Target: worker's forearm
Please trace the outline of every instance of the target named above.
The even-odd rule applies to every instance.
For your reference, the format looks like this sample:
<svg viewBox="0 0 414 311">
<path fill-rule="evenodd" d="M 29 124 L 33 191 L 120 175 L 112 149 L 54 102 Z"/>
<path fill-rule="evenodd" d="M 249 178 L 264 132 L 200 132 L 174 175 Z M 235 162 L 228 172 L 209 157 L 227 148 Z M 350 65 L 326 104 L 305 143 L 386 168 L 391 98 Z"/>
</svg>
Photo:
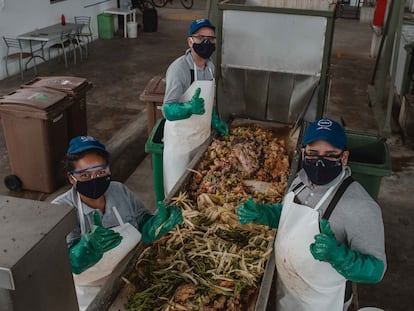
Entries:
<svg viewBox="0 0 414 311">
<path fill-rule="evenodd" d="M 371 255 L 362 254 L 358 251 L 349 249 L 343 244 L 338 247 L 343 248 L 342 252 L 344 253 L 343 259 L 339 259 L 332 262 L 332 266 L 342 275 L 347 279 L 354 282 L 369 283 L 378 283 L 382 278 L 384 271 L 384 263 L 379 259 Z"/>
<path fill-rule="evenodd" d="M 189 118 L 192 114 L 191 107 L 192 106 L 187 103 L 182 103 L 175 102 L 171 103 L 168 103 L 164 104 L 163 109 L 164 115 L 167 120 L 172 121 L 180 120 Z"/>
</svg>

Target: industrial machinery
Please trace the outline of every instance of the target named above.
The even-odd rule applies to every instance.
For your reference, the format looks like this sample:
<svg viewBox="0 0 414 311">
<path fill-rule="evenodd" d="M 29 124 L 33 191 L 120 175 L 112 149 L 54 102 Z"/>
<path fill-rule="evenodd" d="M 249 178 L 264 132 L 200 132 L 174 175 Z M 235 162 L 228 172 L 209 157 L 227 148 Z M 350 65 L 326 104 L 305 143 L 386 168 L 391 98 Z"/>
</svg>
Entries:
<svg viewBox="0 0 414 311">
<path fill-rule="evenodd" d="M 1 221 L 0 234 L 1 255 L 0 260 L 0 310 L 18 311 L 29 310 L 63 310 L 70 311 L 77 310 L 78 306 L 72 276 L 66 242 L 66 236 L 77 223 L 75 208 L 71 207 L 35 201 L 4 196 L 0 196 L 0 217 Z"/>
<path fill-rule="evenodd" d="M 410 64 L 410 49 L 409 45 L 404 45 L 404 41 L 409 32 L 409 26 L 405 27 L 406 33 L 402 36 L 404 8 L 405 5 L 403 1 L 388 1 L 386 20 L 383 31 L 382 38 L 374 70 L 368 90 L 369 97 L 379 129 L 379 137 L 388 138 L 391 134 L 391 125 L 392 109 L 395 98 L 394 97 L 395 93 L 403 95 L 407 92 L 409 82 L 408 75 Z M 408 54 L 399 48 L 401 43 L 408 48 Z M 405 62 L 406 58 L 408 62 Z"/>
</svg>

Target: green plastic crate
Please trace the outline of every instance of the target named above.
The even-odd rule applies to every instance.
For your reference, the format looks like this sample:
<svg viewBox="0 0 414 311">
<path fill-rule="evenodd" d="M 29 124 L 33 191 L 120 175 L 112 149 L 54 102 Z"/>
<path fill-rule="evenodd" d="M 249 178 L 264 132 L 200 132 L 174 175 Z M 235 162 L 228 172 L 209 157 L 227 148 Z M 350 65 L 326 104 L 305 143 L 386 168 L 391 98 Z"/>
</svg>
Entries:
<svg viewBox="0 0 414 311">
<path fill-rule="evenodd" d="M 102 13 L 97 16 L 98 24 L 98 30 L 99 38 L 102 39 L 112 39 L 114 36 L 114 27 L 113 16 L 110 14 L 106 13 Z"/>
<path fill-rule="evenodd" d="M 377 198 L 380 187 L 381 180 L 383 176 L 387 176 L 391 174 L 391 164 L 389 150 L 385 140 L 369 134 L 367 133 L 347 132 L 348 148 L 350 152 L 350 156 L 348 163 L 352 171 L 353 178 L 359 182 L 375 200 Z"/>
<path fill-rule="evenodd" d="M 163 201 L 165 197 L 164 189 L 163 174 L 163 147 L 164 149 L 163 138 L 165 121 L 164 117 L 160 119 L 158 119 L 153 128 L 150 136 L 147 141 L 145 145 L 145 151 L 152 154 L 152 162 L 154 185 L 155 197 L 156 201 Z"/>
</svg>

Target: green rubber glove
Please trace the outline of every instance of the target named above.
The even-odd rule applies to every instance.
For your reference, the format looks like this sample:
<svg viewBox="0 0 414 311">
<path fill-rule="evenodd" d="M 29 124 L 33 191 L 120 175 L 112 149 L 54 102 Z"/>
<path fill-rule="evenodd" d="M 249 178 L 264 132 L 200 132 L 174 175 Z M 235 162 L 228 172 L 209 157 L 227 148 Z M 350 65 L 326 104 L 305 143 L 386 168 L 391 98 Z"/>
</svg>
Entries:
<svg viewBox="0 0 414 311">
<path fill-rule="evenodd" d="M 215 107 L 213 107 L 212 118 L 211 124 L 214 129 L 222 136 L 228 135 L 229 131 L 227 123 L 221 120 L 218 115 L 216 111 Z"/>
<path fill-rule="evenodd" d="M 94 211 L 93 216 L 94 224 L 90 232 L 82 236 L 79 242 L 69 248 L 69 255 L 73 273 L 79 274 L 96 264 L 102 257 L 105 252 L 119 245 L 123 237 L 118 233 L 112 230 L 104 228 L 102 225 L 100 216 L 98 212 Z"/>
<path fill-rule="evenodd" d="M 197 88 L 192 98 L 188 102 L 180 103 L 175 102 L 173 103 L 166 103 L 163 107 L 164 115 L 167 120 L 172 121 L 180 120 L 189 118 L 192 114 L 196 114 L 201 115 L 205 113 L 204 103 L 204 99 L 199 97 L 201 90 L 200 88 Z"/>
<path fill-rule="evenodd" d="M 157 203 L 157 207 L 158 213 L 149 217 L 144 219 L 144 223 L 141 224 L 142 230 L 142 237 L 143 241 L 149 243 L 154 241 L 166 234 L 178 224 L 181 224 L 183 221 L 182 213 L 180 208 L 176 206 L 168 206 L 167 209 L 161 201 Z"/>
<path fill-rule="evenodd" d="M 362 254 L 361 252 L 349 248 L 344 244 L 339 244 L 334 235 L 327 220 L 321 218 L 320 223 L 321 233 L 315 236 L 315 243 L 310 244 L 310 251 L 315 259 L 328 262 L 332 265 L 335 270 L 347 279 L 354 282 L 371 283 L 378 283 L 382 278 L 384 270 L 384 263 L 379 259 L 371 255 Z"/>
<path fill-rule="evenodd" d="M 238 217 L 241 224 L 246 224 L 252 222 L 257 224 L 261 224 L 266 225 L 272 228 L 276 228 L 278 227 L 282 209 L 282 204 L 278 203 L 273 205 L 259 204 L 255 203 L 251 198 L 242 203 L 237 210 Z"/>
</svg>

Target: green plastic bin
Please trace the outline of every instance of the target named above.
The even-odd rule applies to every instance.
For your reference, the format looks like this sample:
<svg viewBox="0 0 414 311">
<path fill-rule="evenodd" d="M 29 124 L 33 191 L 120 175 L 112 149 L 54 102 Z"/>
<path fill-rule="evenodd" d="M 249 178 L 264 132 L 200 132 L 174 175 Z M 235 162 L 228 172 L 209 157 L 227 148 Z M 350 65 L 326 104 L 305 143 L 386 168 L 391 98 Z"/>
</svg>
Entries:
<svg viewBox="0 0 414 311">
<path fill-rule="evenodd" d="M 98 14 L 97 18 L 98 22 L 98 30 L 99 38 L 102 39 L 112 39 L 114 36 L 114 25 L 113 18 L 112 14 L 104 13 L 100 13 L 102 14 Z"/>
<path fill-rule="evenodd" d="M 347 132 L 348 148 L 350 152 L 350 155 L 348 163 L 352 171 L 353 178 L 359 182 L 375 200 L 377 198 L 380 187 L 381 180 L 383 176 L 387 176 L 391 174 L 391 164 L 388 146 L 383 138 L 382 140 L 376 136 L 367 133 Z"/>
<path fill-rule="evenodd" d="M 150 136 L 147 141 L 145 145 L 145 151 L 152 154 L 152 162 L 153 174 L 155 197 L 156 201 L 163 201 L 165 197 L 164 191 L 163 172 L 163 147 L 164 149 L 163 138 L 165 121 L 164 117 L 160 119 L 158 119 L 153 128 Z"/>
</svg>

